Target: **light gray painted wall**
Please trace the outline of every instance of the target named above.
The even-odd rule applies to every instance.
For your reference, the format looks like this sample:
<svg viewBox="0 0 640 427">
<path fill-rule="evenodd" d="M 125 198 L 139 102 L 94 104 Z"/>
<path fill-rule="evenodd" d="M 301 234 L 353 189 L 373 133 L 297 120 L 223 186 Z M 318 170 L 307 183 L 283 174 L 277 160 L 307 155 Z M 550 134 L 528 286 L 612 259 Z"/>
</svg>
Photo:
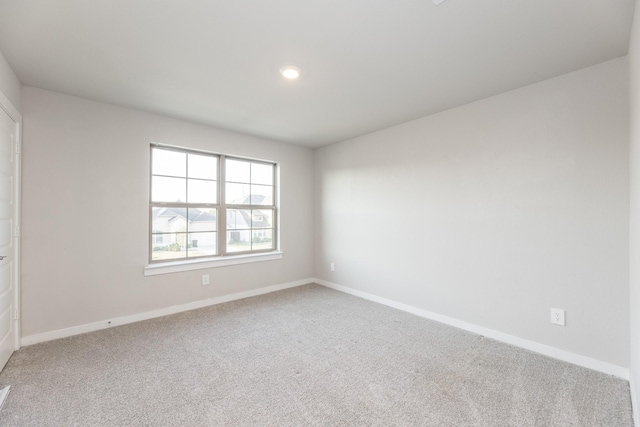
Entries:
<svg viewBox="0 0 640 427">
<path fill-rule="evenodd" d="M 243 135 L 24 86 L 22 104 L 24 121 L 22 278 L 23 336 L 50 331 L 107 319 L 313 277 L 312 229 L 313 153 L 310 149 Z M 281 211 L 283 260 L 272 261 L 148 277 L 142 277 L 148 254 L 149 141 L 192 147 L 241 156 L 279 161 L 281 166 Z M 201 286 L 202 273 L 210 273 L 211 285 Z"/>
<path fill-rule="evenodd" d="M 628 211 L 629 205 L 627 59 L 622 58 L 318 150 L 316 154 L 316 277 L 433 312 L 624 367 L 629 367 Z M 550 325 L 550 307 L 566 309 L 567 327 Z M 329 262 L 335 262 L 336 272 L 329 271 Z"/>
<path fill-rule="evenodd" d="M 1 52 L 0 53 L 0 90 L 9 100 L 19 112 L 21 109 L 21 84 L 17 77 L 14 73 Z"/>
<path fill-rule="evenodd" d="M 630 293 L 631 333 L 630 337 L 631 347 L 631 384 L 636 419 L 636 423 L 640 422 L 640 400 L 640 267 L 638 261 L 640 254 L 640 121 L 639 117 L 640 111 L 640 7 L 636 7 L 634 14 L 634 23 L 631 36 L 629 53 L 630 99 L 630 200 L 630 260 Z"/>
</svg>

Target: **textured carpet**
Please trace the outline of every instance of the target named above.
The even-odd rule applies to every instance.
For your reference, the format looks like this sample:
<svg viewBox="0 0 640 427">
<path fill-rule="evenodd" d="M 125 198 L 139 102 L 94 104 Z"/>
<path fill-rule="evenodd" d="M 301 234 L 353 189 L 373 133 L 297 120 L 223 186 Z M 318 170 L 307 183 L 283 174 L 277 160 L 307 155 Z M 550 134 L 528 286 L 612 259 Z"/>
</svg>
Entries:
<svg viewBox="0 0 640 427">
<path fill-rule="evenodd" d="M 536 354 L 316 285 L 307 286 L 27 347 L 14 354 L 0 376 L 0 385 L 11 384 L 11 392 L 0 416 L 1 426 L 624 426 L 633 425 L 628 382 Z"/>
</svg>

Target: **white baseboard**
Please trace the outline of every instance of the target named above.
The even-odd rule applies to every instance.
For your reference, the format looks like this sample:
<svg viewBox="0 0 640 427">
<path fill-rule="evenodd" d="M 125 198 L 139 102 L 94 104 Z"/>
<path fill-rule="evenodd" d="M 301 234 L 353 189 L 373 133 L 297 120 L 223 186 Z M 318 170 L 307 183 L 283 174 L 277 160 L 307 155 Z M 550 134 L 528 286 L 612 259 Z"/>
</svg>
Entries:
<svg viewBox="0 0 640 427">
<path fill-rule="evenodd" d="M 314 283 L 385 305 L 432 320 L 532 351 L 537 353 L 624 379 L 630 381 L 630 373 L 629 369 L 521 338 L 429 311 L 316 278 L 309 278 L 252 290 L 164 308 L 147 312 L 130 315 L 22 337 L 20 345 L 24 346 L 122 325 L 164 316 L 200 308 L 246 298 L 261 295 L 308 284 Z M 638 418 L 637 397 L 634 391 L 633 384 L 630 384 L 634 409 L 634 417 Z M 636 420 L 636 425 L 640 426 L 640 420 Z"/>
<path fill-rule="evenodd" d="M 636 377 L 632 373 L 629 380 L 630 386 L 631 397 L 633 416 L 635 426 L 640 426 L 640 408 L 638 400 L 639 396 L 636 392 Z"/>
<path fill-rule="evenodd" d="M 253 290 L 201 300 L 151 311 L 115 318 L 42 333 L 26 336 L 21 338 L 21 345 L 24 346 L 99 330 L 132 323 L 164 316 L 237 300 L 270 293 L 307 284 L 314 283 L 314 279 L 310 278 L 291 282 L 269 286 Z"/>
<path fill-rule="evenodd" d="M 0 390 L 0 409 L 1 411 L 7 399 L 8 395 L 10 391 L 10 386 L 7 386 Z"/>
<path fill-rule="evenodd" d="M 432 320 L 474 333 L 547 356 L 627 380 L 631 377 L 629 369 L 549 346 L 473 324 L 388 299 L 316 278 L 314 282 L 320 285 L 388 306 Z M 635 425 L 640 426 L 640 422 Z"/>
</svg>

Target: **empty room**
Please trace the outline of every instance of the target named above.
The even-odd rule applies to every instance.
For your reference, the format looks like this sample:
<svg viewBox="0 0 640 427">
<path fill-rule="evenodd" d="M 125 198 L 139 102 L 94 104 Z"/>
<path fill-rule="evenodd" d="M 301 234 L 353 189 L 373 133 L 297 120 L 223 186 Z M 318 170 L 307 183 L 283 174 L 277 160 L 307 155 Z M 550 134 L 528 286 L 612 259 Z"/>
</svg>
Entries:
<svg viewBox="0 0 640 427">
<path fill-rule="evenodd" d="M 462 0 L 338 1 L 0 0 L 0 426 L 640 426 L 640 11 L 633 0 Z"/>
</svg>

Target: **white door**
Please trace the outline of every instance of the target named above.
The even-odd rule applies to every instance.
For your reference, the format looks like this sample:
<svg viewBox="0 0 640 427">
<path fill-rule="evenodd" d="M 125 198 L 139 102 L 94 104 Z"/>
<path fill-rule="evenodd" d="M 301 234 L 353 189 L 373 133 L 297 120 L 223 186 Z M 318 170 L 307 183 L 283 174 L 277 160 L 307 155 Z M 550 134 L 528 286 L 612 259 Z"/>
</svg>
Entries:
<svg viewBox="0 0 640 427">
<path fill-rule="evenodd" d="M 8 360 L 19 344 L 18 340 L 17 321 L 13 318 L 17 316 L 16 304 L 17 298 L 17 287 L 15 281 L 18 262 L 16 258 L 17 253 L 16 249 L 17 241 L 13 236 L 18 234 L 14 219 L 18 194 L 15 177 L 17 176 L 18 166 L 16 160 L 18 125 L 0 105 L 0 259 L 0 370 L 4 367 Z"/>
</svg>

